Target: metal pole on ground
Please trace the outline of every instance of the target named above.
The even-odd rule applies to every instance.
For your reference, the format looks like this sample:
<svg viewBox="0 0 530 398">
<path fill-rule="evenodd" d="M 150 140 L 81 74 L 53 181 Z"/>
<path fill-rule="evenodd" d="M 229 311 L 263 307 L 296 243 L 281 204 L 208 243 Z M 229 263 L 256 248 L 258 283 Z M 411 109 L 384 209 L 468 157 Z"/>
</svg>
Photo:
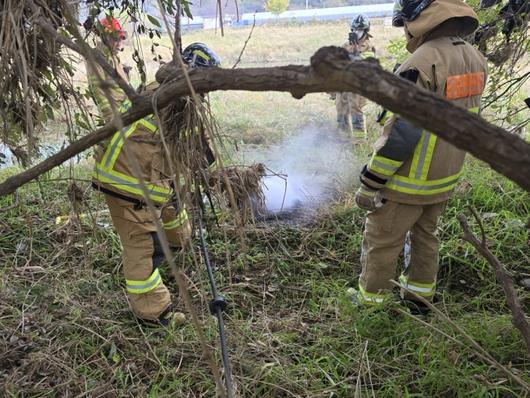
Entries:
<svg viewBox="0 0 530 398">
<path fill-rule="evenodd" d="M 218 293 L 212 267 L 210 261 L 205 237 L 203 227 L 203 212 L 201 207 L 199 205 L 199 231 L 201 247 L 210 283 L 211 290 L 213 298 L 210 302 L 209 305 L 210 312 L 217 317 L 220 341 L 227 393 L 229 398 L 233 398 L 234 396 L 231 365 L 227 346 L 224 325 L 223 312 L 226 308 L 227 304 L 223 296 Z"/>
</svg>

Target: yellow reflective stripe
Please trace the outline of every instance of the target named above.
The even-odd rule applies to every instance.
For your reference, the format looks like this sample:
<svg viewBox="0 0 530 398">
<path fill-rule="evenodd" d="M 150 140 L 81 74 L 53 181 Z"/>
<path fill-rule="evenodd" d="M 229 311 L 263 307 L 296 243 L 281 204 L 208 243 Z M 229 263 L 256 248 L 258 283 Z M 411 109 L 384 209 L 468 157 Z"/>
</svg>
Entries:
<svg viewBox="0 0 530 398">
<path fill-rule="evenodd" d="M 469 108 L 468 111 L 472 113 L 478 114 L 480 109 L 479 107 L 471 107 L 473 108 Z"/>
<path fill-rule="evenodd" d="M 374 57 L 375 59 L 375 53 L 372 51 L 365 51 L 361 52 L 361 54 L 362 56 L 367 58 L 370 57 Z"/>
<path fill-rule="evenodd" d="M 394 175 L 391 180 L 386 183 L 387 188 L 400 192 L 419 195 L 431 195 L 452 190 L 456 185 L 461 174 L 461 172 L 456 174 L 442 179 L 434 180 L 428 180 L 424 181 L 402 176 Z"/>
<path fill-rule="evenodd" d="M 200 56 L 204 59 L 206 60 L 210 60 L 210 56 L 209 56 L 205 53 L 202 51 L 198 49 L 193 52 L 196 55 Z"/>
<path fill-rule="evenodd" d="M 414 178 L 415 174 L 416 169 L 417 170 L 420 157 L 421 149 L 424 145 L 425 139 L 425 131 L 422 131 L 421 137 L 414 151 L 413 157 L 410 170 L 409 175 L 410 178 Z"/>
<path fill-rule="evenodd" d="M 158 127 L 157 126 L 152 118 L 146 118 L 148 117 L 141 119 L 137 122 L 140 124 L 149 130 L 149 131 L 154 132 L 156 131 Z"/>
<path fill-rule="evenodd" d="M 421 138 L 415 149 L 409 175 L 409 177 L 424 181 L 427 179 L 428 173 L 432 159 L 437 138 L 435 135 L 427 131 L 423 131 Z"/>
<path fill-rule="evenodd" d="M 359 288 L 358 297 L 363 304 L 371 304 L 369 305 L 379 304 L 383 303 L 383 302 L 388 295 L 375 293 L 371 293 L 366 291 L 359 283 Z"/>
<path fill-rule="evenodd" d="M 115 152 L 116 146 L 120 144 L 121 135 L 128 136 L 134 131 L 135 123 L 132 124 L 134 125 L 126 126 L 119 131 L 114 134 L 109 144 L 106 149 L 101 161 L 100 160 L 100 165 L 104 166 L 107 170 L 111 168 L 111 165 L 113 165 L 118 155 L 114 156 Z M 131 100 L 125 100 L 119 109 L 120 113 L 126 112 L 132 105 Z"/>
<path fill-rule="evenodd" d="M 368 168 L 370 171 L 374 171 L 383 175 L 387 176 L 391 176 L 395 174 L 395 173 L 403 163 L 403 162 L 390 159 L 381 156 L 374 153 L 368 164 Z"/>
<path fill-rule="evenodd" d="M 163 224 L 164 229 L 168 230 L 176 228 L 181 226 L 188 220 L 188 216 L 187 212 L 184 208 L 177 216 L 175 219 L 169 222 Z"/>
<path fill-rule="evenodd" d="M 122 113 L 127 111 L 131 108 L 132 104 L 132 102 L 128 99 L 124 101 L 120 107 L 119 111 Z"/>
<path fill-rule="evenodd" d="M 121 151 L 126 139 L 132 135 L 138 126 L 139 124 L 143 126 L 153 133 L 157 130 L 157 126 L 149 121 L 150 119 L 143 118 L 135 122 L 131 125 L 124 128 L 114 135 L 103 157 L 101 162 L 105 167 L 108 170 L 112 169 Z"/>
<path fill-rule="evenodd" d="M 371 158 L 390 166 L 394 166 L 397 168 L 399 168 L 402 164 L 404 162 L 393 160 L 379 155 L 373 154 L 375 155 Z"/>
<path fill-rule="evenodd" d="M 121 130 L 114 134 L 100 163 L 106 170 L 110 170 L 115 163 L 123 145 L 125 138 L 131 135 L 134 131 L 136 127 L 138 122 L 136 122 L 131 125 L 123 128 Z"/>
<path fill-rule="evenodd" d="M 388 120 L 393 114 L 394 113 L 390 111 L 385 109 L 384 112 L 385 112 L 383 116 L 379 122 L 377 123 L 381 126 L 384 126 Z"/>
<path fill-rule="evenodd" d="M 141 197 L 145 196 L 140 184 L 138 180 L 132 177 L 123 175 L 124 174 L 113 172 L 115 171 L 108 172 L 98 167 L 97 166 L 93 173 L 93 178 L 98 181 L 111 185 L 116 188 L 121 190 Z M 160 187 L 153 184 L 146 184 L 149 199 L 158 203 L 165 203 L 171 196 L 171 190 L 166 188 Z"/>
<path fill-rule="evenodd" d="M 399 278 L 400 285 L 405 288 L 419 295 L 424 297 L 428 297 L 432 296 L 435 292 L 436 282 L 430 283 L 422 283 L 410 281 L 407 276 L 402 274 Z"/>
<path fill-rule="evenodd" d="M 423 166 L 420 162 L 419 167 L 421 167 L 421 172 L 419 178 L 423 181 L 427 180 L 428 174 L 432 160 L 437 139 L 437 137 L 435 134 L 429 133 L 427 148 L 425 154 L 422 158 Z"/>
<path fill-rule="evenodd" d="M 133 184 L 139 184 L 139 180 L 135 177 L 124 174 L 114 170 L 109 171 L 99 168 L 101 167 L 96 167 L 96 173 L 108 175 L 113 176 L 122 181 L 130 185 Z M 147 187 L 153 187 L 149 190 L 164 195 L 171 194 L 172 190 L 168 188 L 155 185 L 156 184 L 147 184 Z"/>
<path fill-rule="evenodd" d="M 156 268 L 155 270 L 148 279 L 140 281 L 130 280 L 126 279 L 126 284 L 128 294 L 129 293 L 137 294 L 146 293 L 156 288 L 162 281 L 159 271 Z"/>
<path fill-rule="evenodd" d="M 369 198 L 375 197 L 378 192 L 379 191 L 373 190 L 363 189 L 362 191 L 362 195 L 364 196 L 371 197 Z"/>
</svg>

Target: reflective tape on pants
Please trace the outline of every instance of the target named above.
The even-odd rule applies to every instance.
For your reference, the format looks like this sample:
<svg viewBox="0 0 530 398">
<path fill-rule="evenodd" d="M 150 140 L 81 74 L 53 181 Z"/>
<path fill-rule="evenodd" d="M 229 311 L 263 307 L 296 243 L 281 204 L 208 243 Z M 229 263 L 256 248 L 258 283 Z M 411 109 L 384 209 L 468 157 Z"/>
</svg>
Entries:
<svg viewBox="0 0 530 398">
<path fill-rule="evenodd" d="M 155 270 L 148 279 L 140 281 L 126 279 L 126 285 L 128 294 L 129 293 L 135 294 L 139 294 L 146 293 L 156 288 L 162 281 L 159 271 L 156 268 Z"/>
<path fill-rule="evenodd" d="M 163 224 L 163 226 L 165 230 L 169 230 L 180 227 L 181 226 L 188 220 L 188 216 L 187 212 L 184 208 L 176 217 L 174 220 L 168 222 Z"/>
<path fill-rule="evenodd" d="M 412 281 L 406 276 L 402 274 L 399 278 L 400 285 L 405 289 L 407 289 L 415 293 L 420 296 L 427 297 L 434 295 L 436 287 L 436 282 L 430 283 L 421 283 Z"/>
<path fill-rule="evenodd" d="M 360 283 L 359 282 L 359 287 L 358 298 L 361 303 L 371 305 L 382 304 L 387 296 L 383 294 L 373 293 L 368 292 L 362 287 Z"/>
</svg>

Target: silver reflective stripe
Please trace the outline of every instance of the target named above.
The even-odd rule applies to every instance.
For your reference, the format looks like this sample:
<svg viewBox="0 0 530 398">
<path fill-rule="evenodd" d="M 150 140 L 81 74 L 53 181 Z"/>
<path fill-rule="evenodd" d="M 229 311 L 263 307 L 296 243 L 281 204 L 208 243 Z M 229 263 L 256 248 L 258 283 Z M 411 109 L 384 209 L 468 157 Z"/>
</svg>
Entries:
<svg viewBox="0 0 530 398">
<path fill-rule="evenodd" d="M 420 185 L 409 183 L 402 181 L 398 180 L 394 178 L 391 180 L 392 184 L 402 187 L 416 190 L 420 190 L 425 191 L 434 190 L 450 186 L 457 183 L 459 179 L 459 176 L 456 176 L 455 178 L 449 181 L 440 184 L 432 185 Z"/>
<path fill-rule="evenodd" d="M 420 179 L 422 174 L 423 168 L 425 161 L 427 149 L 430 141 L 431 134 L 430 132 L 426 132 L 424 137 L 418 163 L 415 172 L 415 177 L 416 179 Z"/>
<path fill-rule="evenodd" d="M 434 290 L 434 288 L 431 288 L 419 287 L 415 285 L 408 283 L 403 283 L 402 281 L 401 286 L 403 287 L 410 290 L 415 292 L 428 293 L 432 293 Z"/>
<path fill-rule="evenodd" d="M 368 297 L 361 294 L 363 293 L 360 293 L 362 300 L 366 302 L 379 303 L 383 303 L 384 299 L 382 298 L 372 297 Z"/>
<path fill-rule="evenodd" d="M 156 120 L 151 116 L 153 115 L 150 115 L 143 118 L 143 119 L 149 123 L 153 124 L 156 127 L 158 127 L 158 124 Z"/>
<path fill-rule="evenodd" d="M 371 164 L 378 167 L 389 171 L 394 172 L 400 167 L 398 166 L 394 166 L 383 163 L 378 161 L 374 159 L 372 159 Z"/>
</svg>

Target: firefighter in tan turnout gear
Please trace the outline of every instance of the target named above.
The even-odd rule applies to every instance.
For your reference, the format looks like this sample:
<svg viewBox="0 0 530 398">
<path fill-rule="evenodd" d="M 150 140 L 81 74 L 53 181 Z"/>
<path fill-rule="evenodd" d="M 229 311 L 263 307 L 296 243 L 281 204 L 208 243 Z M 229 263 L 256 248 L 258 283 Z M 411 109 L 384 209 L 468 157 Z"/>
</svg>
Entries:
<svg viewBox="0 0 530 398">
<path fill-rule="evenodd" d="M 174 249 L 182 247 L 191 234 L 191 228 L 186 211 L 175 199 L 173 184 L 158 132 L 157 122 L 153 116 L 149 115 L 117 131 L 112 138 L 96 149 L 95 154 L 96 165 L 93 173 L 92 186 L 104 194 L 111 216 L 122 245 L 123 268 L 128 296 L 134 314 L 141 320 L 165 326 L 175 319 L 182 319 L 184 315 L 173 310 L 170 294 L 162 280 L 159 268 L 164 259 L 154 220 L 147 206 L 146 190 L 148 198 L 156 207 L 157 216 L 161 221 L 169 244 Z M 119 112 L 126 112 L 132 105 L 116 84 L 99 66 L 88 64 L 87 69 L 90 89 L 102 118 L 107 122 L 113 118 L 113 107 Z M 125 78 L 118 54 L 122 47 L 125 33 L 118 20 L 109 17 L 100 21 L 98 29 L 104 47 L 103 51 L 118 73 Z M 193 59 L 203 61 L 201 65 L 213 66 L 218 64 L 218 58 L 205 46 Z M 108 90 L 103 90 L 98 74 L 103 80 Z M 150 84 L 147 89 L 155 89 L 158 84 Z"/>
<path fill-rule="evenodd" d="M 337 113 L 337 119 L 338 127 L 342 130 L 349 131 L 353 131 L 354 138 L 364 138 L 366 133 L 363 112 L 362 108 L 366 105 L 366 99 L 358 94 L 347 92 L 335 93 L 335 101 Z M 348 42 L 343 47 L 349 52 L 352 59 L 361 59 L 371 57 L 375 57 L 375 49 L 369 39 L 373 37 L 369 34 L 370 28 L 370 19 L 365 15 L 361 14 L 354 17 L 351 24 L 351 29 Z"/>
<path fill-rule="evenodd" d="M 392 287 L 390 280 L 396 278 L 397 259 L 402 250 L 407 232 L 411 234 L 411 255 L 409 265 L 398 278 L 400 285 L 430 300 L 435 295 L 438 267 L 437 222 L 459 179 L 464 162 L 465 153 L 437 136 L 413 125 L 398 115 L 391 115 L 384 125 L 382 137 L 377 141 L 371 159 L 361 172 L 361 186 L 356 195 L 356 202 L 358 206 L 369 211 L 366 219 L 361 258 L 362 270 L 357 290 L 349 289 L 354 302 L 360 304 L 377 304 L 383 302 Z M 404 27 L 410 57 L 395 73 L 423 88 L 435 92 L 455 104 L 472 112 L 478 112 L 486 79 L 487 69 L 485 58 L 464 39 L 478 27 L 478 18 L 474 11 L 461 0 L 397 0 L 394 11 L 393 26 Z M 414 302 L 413 297 L 402 289 L 402 299 L 421 311 L 421 304 Z"/>
</svg>

